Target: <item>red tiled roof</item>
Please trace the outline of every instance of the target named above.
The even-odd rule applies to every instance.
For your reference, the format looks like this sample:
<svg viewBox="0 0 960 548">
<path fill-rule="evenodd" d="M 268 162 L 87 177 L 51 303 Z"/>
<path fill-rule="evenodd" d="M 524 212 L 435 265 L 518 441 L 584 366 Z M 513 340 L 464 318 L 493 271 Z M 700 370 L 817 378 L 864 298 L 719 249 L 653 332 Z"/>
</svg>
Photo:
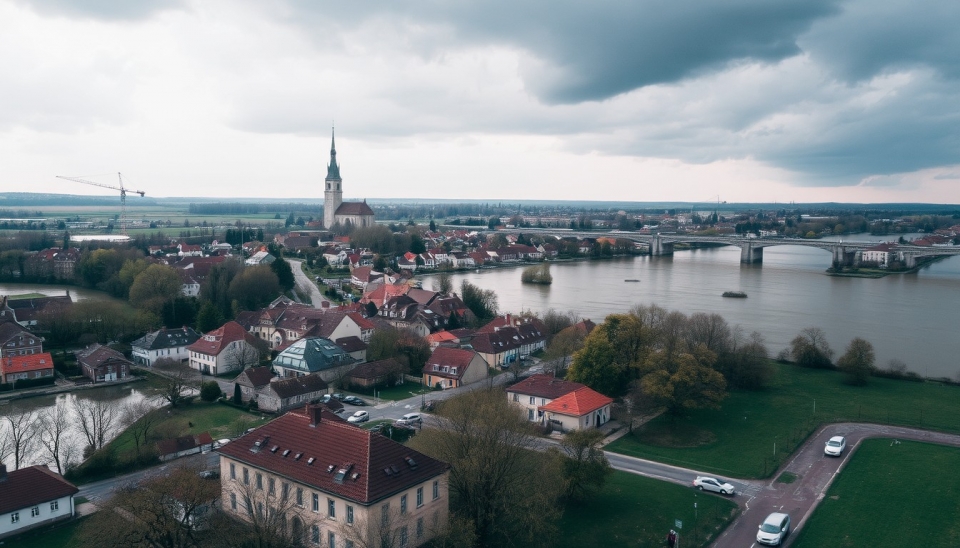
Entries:
<svg viewBox="0 0 960 548">
<path fill-rule="evenodd" d="M 373 210 L 364 202 L 342 202 L 335 212 L 335 215 L 374 215 Z"/>
<path fill-rule="evenodd" d="M 130 363 L 121 353 L 106 346 L 95 344 L 81 351 L 76 354 L 77 360 L 80 364 L 95 369 L 108 362 L 115 361 Z"/>
<path fill-rule="evenodd" d="M 44 466 L 36 465 L 7 473 L 7 478 L 0 483 L 0 514 L 4 514 L 21 509 L 28 508 L 74 494 L 78 492 L 78 488 Z"/>
<path fill-rule="evenodd" d="M 248 333 L 241 325 L 231 320 L 219 328 L 203 335 L 194 343 L 187 348 L 188 351 L 214 356 L 218 355 L 229 343 L 245 339 L 252 344 L 253 336 Z"/>
<path fill-rule="evenodd" d="M 250 387 L 255 389 L 269 384 L 274 375 L 273 371 L 271 367 L 253 367 L 245 370 L 236 377 L 233 382 L 241 385 Z"/>
<path fill-rule="evenodd" d="M 361 330 L 371 330 L 375 328 L 375 325 L 367 319 L 361 314 L 356 312 L 350 312 L 346 314 L 350 318 L 358 325 Z"/>
<path fill-rule="evenodd" d="M 583 384 L 556 378 L 546 374 L 535 374 L 507 388 L 507 391 L 525 395 L 551 399 L 555 399 L 572 392 L 585 387 Z"/>
<path fill-rule="evenodd" d="M 50 353 L 46 353 L 18 356 L 9 356 L 0 361 L 0 371 L 5 375 L 17 373 L 50 369 L 54 368 L 52 357 Z"/>
<path fill-rule="evenodd" d="M 314 408 L 308 406 L 300 410 L 290 412 L 217 450 L 220 454 L 250 466 L 282 475 L 322 491 L 363 504 L 371 504 L 443 474 L 450 466 L 384 437 L 345 422 L 325 410 L 316 424 L 307 413 Z"/>
<path fill-rule="evenodd" d="M 572 392 L 562 396 L 554 400 L 548 404 L 539 408 L 541 410 L 576 417 L 582 416 L 601 408 L 612 403 L 612 399 L 597 392 L 587 387 L 582 387 Z"/>
</svg>

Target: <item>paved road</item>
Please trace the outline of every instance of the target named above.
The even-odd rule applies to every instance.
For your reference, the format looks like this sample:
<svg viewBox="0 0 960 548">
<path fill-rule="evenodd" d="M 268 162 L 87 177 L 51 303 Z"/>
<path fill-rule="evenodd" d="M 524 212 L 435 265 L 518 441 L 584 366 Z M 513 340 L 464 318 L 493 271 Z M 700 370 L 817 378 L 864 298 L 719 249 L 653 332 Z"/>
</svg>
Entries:
<svg viewBox="0 0 960 548">
<path fill-rule="evenodd" d="M 311 304 L 316 308 L 328 308 L 335 305 L 329 299 L 325 298 L 315 283 L 306 276 L 301 268 L 302 261 L 287 259 L 295 276 L 295 281 L 298 288 L 310 295 L 311 299 Z"/>
<path fill-rule="evenodd" d="M 822 427 L 802 446 L 781 470 L 754 492 L 747 492 L 741 505 L 743 512 L 712 545 L 718 548 L 732 547 L 743 548 L 756 546 L 755 540 L 757 527 L 770 512 L 781 511 L 788 513 L 792 518 L 794 531 L 803 527 L 838 473 L 846 464 L 863 439 L 876 437 L 915 440 L 960 447 L 960 436 L 949 434 L 874 424 L 838 423 Z M 824 457 L 823 445 L 833 435 L 844 435 L 847 439 L 848 448 L 841 458 Z M 790 484 L 775 483 L 775 479 L 784 471 L 796 474 L 799 480 Z M 792 534 L 785 544 L 789 546 L 792 542 Z"/>
<path fill-rule="evenodd" d="M 111 496 L 114 489 L 125 485 L 136 484 L 145 479 L 162 476 L 177 468 L 186 466 L 195 468 L 199 470 L 218 469 L 219 458 L 217 454 L 211 453 L 192 455 L 163 464 L 114 478 L 107 479 L 80 486 L 77 496 L 85 497 L 89 501 L 96 504 L 105 500 Z"/>
</svg>

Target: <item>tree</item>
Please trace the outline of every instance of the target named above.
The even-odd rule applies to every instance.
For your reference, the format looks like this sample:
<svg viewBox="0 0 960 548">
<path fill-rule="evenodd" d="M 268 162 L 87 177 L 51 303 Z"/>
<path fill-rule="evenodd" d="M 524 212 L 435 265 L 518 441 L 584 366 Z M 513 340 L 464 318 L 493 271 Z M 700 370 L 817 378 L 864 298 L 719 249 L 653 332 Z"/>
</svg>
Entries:
<svg viewBox="0 0 960 548">
<path fill-rule="evenodd" d="M 718 358 L 718 368 L 724 375 L 730 387 L 757 390 L 766 387 L 773 378 L 774 370 L 770 363 L 767 349 L 762 335 L 758 332 L 753 332 L 748 342 L 741 343 L 739 332 L 730 338 L 732 347 L 730 351 Z"/>
<path fill-rule="evenodd" d="M 857 337 L 852 340 L 848 346 L 844 355 L 838 359 L 837 366 L 841 371 L 845 373 L 849 384 L 860 386 L 866 385 L 870 375 L 874 371 L 875 354 L 871 343 L 861 338 Z"/>
<path fill-rule="evenodd" d="M 223 352 L 223 356 L 222 367 L 224 371 L 242 371 L 247 368 L 259 365 L 262 356 L 269 352 L 267 343 L 261 339 L 257 339 L 257 344 L 255 345 L 245 341 L 233 344 Z"/>
<path fill-rule="evenodd" d="M 606 458 L 601 444 L 605 436 L 603 432 L 596 429 L 587 429 L 575 430 L 565 435 L 556 454 L 560 461 L 560 466 L 563 472 L 563 498 L 569 501 L 583 503 L 602 488 L 607 478 L 612 472 L 612 468 Z"/>
<path fill-rule="evenodd" d="M 411 447 L 451 464 L 449 487 L 451 498 L 451 509 L 455 515 L 472 523 L 478 546 L 551 546 L 560 512 L 557 503 L 560 493 L 555 477 L 558 472 L 551 463 L 556 462 L 543 454 L 533 451 L 532 427 L 522 412 L 508 402 L 503 391 L 498 389 L 472 391 L 447 400 L 438 412 L 439 428 L 425 429 L 409 442 Z"/>
<path fill-rule="evenodd" d="M 91 453 L 102 448 L 113 431 L 118 421 L 119 415 L 117 407 L 110 402 L 97 400 L 76 398 L 73 402 L 74 410 L 80 429 L 87 443 L 87 450 Z"/>
<path fill-rule="evenodd" d="M 691 352 L 681 352 L 668 361 L 666 353 L 658 353 L 650 356 L 646 365 L 648 372 L 640 380 L 641 387 L 644 392 L 666 408 L 668 413 L 677 414 L 687 410 L 707 408 L 719 408 L 719 404 L 726 396 L 726 381 L 720 373 L 712 368 L 716 358 L 714 354 L 702 346 Z"/>
<path fill-rule="evenodd" d="M 474 315 L 478 325 L 482 325 L 488 322 L 498 315 L 498 305 L 496 293 L 492 290 L 484 290 L 466 280 L 461 283 L 461 299 L 467 307 Z"/>
<path fill-rule="evenodd" d="M 233 403 L 237 405 L 242 405 L 242 389 L 238 383 L 234 383 Z"/>
<path fill-rule="evenodd" d="M 225 323 L 225 318 L 216 305 L 212 302 L 206 301 L 202 306 L 197 315 L 196 325 L 199 332 L 205 333 L 216 329 Z"/>
<path fill-rule="evenodd" d="M 149 401 L 142 399 L 142 400 L 130 402 L 125 405 L 121 413 L 121 423 L 134 439 L 137 459 L 139 462 L 141 455 L 141 447 L 145 445 L 152 429 L 161 421 L 163 417 L 160 411 L 156 410 Z"/>
<path fill-rule="evenodd" d="M 135 307 L 147 310 L 158 316 L 162 315 L 165 307 L 180 295 L 182 283 L 176 271 L 171 267 L 159 264 L 155 264 L 148 267 L 137 275 L 130 287 L 130 301 Z"/>
<path fill-rule="evenodd" d="M 429 230 L 432 232 L 436 232 L 437 228 L 437 226 L 434 220 L 432 218 L 429 223 Z"/>
<path fill-rule="evenodd" d="M 187 401 L 189 392 L 198 387 L 200 375 L 187 365 L 169 358 L 160 358 L 154 364 L 153 368 L 163 379 L 163 385 L 160 395 L 165 400 L 174 408 Z"/>
<path fill-rule="evenodd" d="M 810 327 L 802 330 L 800 334 L 791 341 L 791 354 L 794 362 L 802 367 L 817 368 L 832 368 L 831 360 L 833 352 L 826 340 L 826 335 L 821 328 Z"/>
<path fill-rule="evenodd" d="M 69 413 L 65 400 L 57 400 L 54 407 L 41 411 L 38 417 L 39 433 L 39 441 L 45 452 L 55 464 L 58 474 L 63 475 L 70 466 L 76 456 L 74 450 L 75 444 L 71 443 L 72 429 Z"/>
<path fill-rule="evenodd" d="M 635 362 L 645 356 L 644 328 L 638 317 L 632 314 L 611 314 L 585 338 L 583 348 L 576 352 L 566 376 L 567 380 L 580 382 L 603 394 L 614 396 L 623 394 L 628 386 Z"/>
<path fill-rule="evenodd" d="M 551 338 L 543 357 L 546 370 L 550 370 L 559 375 L 566 371 L 572 356 L 583 348 L 587 334 L 585 330 L 572 325 L 557 333 Z"/>
<path fill-rule="evenodd" d="M 296 284 L 294 274 L 289 262 L 280 257 L 270 264 L 271 270 L 276 274 L 280 287 L 285 291 L 290 291 Z"/>
<path fill-rule="evenodd" d="M 7 435 L 11 452 L 14 458 L 14 470 L 19 469 L 24 462 L 27 456 L 31 454 L 37 441 L 37 436 L 40 430 L 37 425 L 37 414 L 32 411 L 15 411 L 3 417 L 7 423 Z"/>
<path fill-rule="evenodd" d="M 229 522 L 237 525 L 237 529 L 231 533 L 229 546 L 247 546 L 259 548 L 283 548 L 306 545 L 308 529 L 296 516 L 288 525 L 287 516 L 291 514 L 296 515 L 296 501 L 291 489 L 285 489 L 278 485 L 273 489 L 257 488 L 252 481 L 246 484 L 239 482 L 231 482 L 232 492 L 237 498 L 237 511 L 243 519 L 239 524 L 234 519 Z"/>
<path fill-rule="evenodd" d="M 230 281 L 228 294 L 231 300 L 238 303 L 242 310 L 256 310 L 268 304 L 280 294 L 280 286 L 278 278 L 269 265 L 259 265 L 246 268 Z"/>
<path fill-rule="evenodd" d="M 220 398 L 222 392 L 219 385 L 216 381 L 201 382 L 200 396 L 203 401 L 209 402 L 213 402 Z"/>
<path fill-rule="evenodd" d="M 433 290 L 442 295 L 447 295 L 453 290 L 451 277 L 448 272 L 440 272 L 433 281 Z"/>
<path fill-rule="evenodd" d="M 168 475 L 149 478 L 136 485 L 125 485 L 115 490 L 112 496 L 99 503 L 100 508 L 81 528 L 78 534 L 81 545 L 114 548 L 137 546 L 161 548 L 198 548 L 220 542 L 230 543 L 224 537 L 232 536 L 237 527 L 215 527 L 204 522 L 210 513 L 210 505 L 214 504 L 221 490 L 219 481 L 200 478 L 196 470 L 188 468 L 177 468 Z"/>
</svg>

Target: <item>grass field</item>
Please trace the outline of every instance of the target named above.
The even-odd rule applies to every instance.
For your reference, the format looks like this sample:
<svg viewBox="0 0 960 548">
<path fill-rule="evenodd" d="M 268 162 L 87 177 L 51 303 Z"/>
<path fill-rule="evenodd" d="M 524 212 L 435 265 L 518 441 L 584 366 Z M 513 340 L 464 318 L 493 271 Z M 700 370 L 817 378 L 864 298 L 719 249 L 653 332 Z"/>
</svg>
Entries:
<svg viewBox="0 0 960 548">
<path fill-rule="evenodd" d="M 960 476 L 954 473 L 960 466 L 960 449 L 907 441 L 895 444 L 890 439 L 870 439 L 863 442 L 829 490 L 827 495 L 794 541 L 794 547 L 847 547 L 960 546 Z"/>
<path fill-rule="evenodd" d="M 637 433 L 623 437 L 605 448 L 615 452 L 736 477 L 751 478 L 766 477 L 773 473 L 820 424 L 844 421 L 874 422 L 926 428 L 960 433 L 960 387 L 931 382 L 924 383 L 871 378 L 867 387 L 853 387 L 842 383 L 842 375 L 834 371 L 812 370 L 777 363 L 777 373 L 772 388 L 758 392 L 734 391 L 723 403 L 721 409 L 695 411 L 684 417 L 658 417 Z"/>
<path fill-rule="evenodd" d="M 420 395 L 423 387 L 420 383 L 405 382 L 401 385 L 386 387 L 381 390 L 376 390 L 381 400 L 392 401 L 402 400 L 416 395 Z M 358 389 L 353 391 L 360 395 L 370 404 L 374 404 L 373 395 L 373 390 L 360 390 Z M 423 391 L 426 401 L 430 399 L 431 388 Z"/>
<path fill-rule="evenodd" d="M 686 548 L 708 545 L 737 515 L 737 507 L 732 501 L 716 496 L 703 494 L 690 488 L 614 470 L 601 493 L 583 506 L 568 506 L 560 523 L 561 535 L 556 547 L 561 548 L 618 547 L 645 547 L 665 545 L 665 538 L 670 529 L 675 529 L 675 520 L 681 520 L 680 545 Z"/>
</svg>

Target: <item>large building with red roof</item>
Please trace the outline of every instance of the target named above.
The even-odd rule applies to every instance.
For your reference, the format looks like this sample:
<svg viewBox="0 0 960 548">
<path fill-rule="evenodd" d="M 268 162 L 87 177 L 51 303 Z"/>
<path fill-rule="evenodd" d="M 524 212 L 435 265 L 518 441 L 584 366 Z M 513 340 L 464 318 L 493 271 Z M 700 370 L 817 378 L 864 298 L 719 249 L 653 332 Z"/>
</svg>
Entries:
<svg viewBox="0 0 960 548">
<path fill-rule="evenodd" d="M 119 352 L 108 347 L 98 344 L 94 344 L 76 353 L 77 362 L 85 376 L 91 379 L 92 383 L 111 382 L 125 379 L 129 376 L 132 363 Z"/>
<path fill-rule="evenodd" d="M 248 366 L 256 365 L 259 361 L 259 351 L 256 346 L 257 339 L 236 322 L 231 321 L 216 329 L 205 334 L 187 348 L 190 367 L 206 374 L 216 375 L 231 371 L 239 371 Z"/>
<path fill-rule="evenodd" d="M 223 509 L 230 515 L 246 520 L 255 513 L 275 511 L 280 508 L 287 513 L 290 530 L 304 545 L 349 546 L 379 546 L 381 537 L 395 538 L 399 546 L 419 546 L 427 542 L 448 521 L 448 465 L 368 430 L 349 424 L 320 406 L 309 406 L 293 411 L 219 448 Z"/>
<path fill-rule="evenodd" d="M 566 394 L 541 407 L 540 410 L 543 414 L 545 423 L 549 424 L 562 431 L 576 430 L 600 426 L 610 419 L 611 407 L 613 400 L 587 387 L 583 387 Z"/>
<path fill-rule="evenodd" d="M 524 408 L 528 419 L 533 422 L 543 422 L 544 420 L 541 408 L 554 400 L 586 386 L 580 383 L 565 380 L 546 374 L 534 374 L 506 389 L 508 400 L 519 406 Z"/>
<path fill-rule="evenodd" d="M 47 352 L 45 353 L 34 354 L 19 356 L 10 356 L 0 357 L 0 382 L 5 383 L 9 383 L 24 379 L 36 379 L 54 376 L 54 366 L 51 354 Z"/>
<path fill-rule="evenodd" d="M 423 368 L 423 382 L 426 387 L 439 387 L 443 389 L 455 388 L 482 380 L 488 377 L 488 365 L 480 355 L 472 350 L 440 346 L 434 349 Z"/>
<path fill-rule="evenodd" d="M 75 510 L 73 496 L 78 492 L 78 488 L 44 466 L 32 466 L 7 473 L 6 465 L 0 464 L 0 539 L 43 525 L 57 521 L 72 518 Z"/>
</svg>

